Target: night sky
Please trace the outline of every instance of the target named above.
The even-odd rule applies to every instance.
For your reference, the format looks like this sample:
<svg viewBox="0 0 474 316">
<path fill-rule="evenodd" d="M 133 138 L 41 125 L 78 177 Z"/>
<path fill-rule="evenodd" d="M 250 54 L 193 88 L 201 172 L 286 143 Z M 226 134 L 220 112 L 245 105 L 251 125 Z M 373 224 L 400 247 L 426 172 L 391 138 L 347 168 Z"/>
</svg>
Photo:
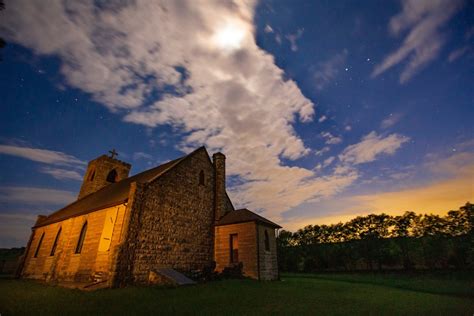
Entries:
<svg viewBox="0 0 474 316">
<path fill-rule="evenodd" d="M 0 106 L 0 247 L 24 246 L 37 214 L 49 214 L 76 199 L 87 162 L 115 147 L 121 160 L 131 163 L 134 174 L 180 156 L 204 144 L 210 155 L 221 150 L 227 157 L 228 191 L 236 207 L 247 207 L 292 230 L 311 224 L 332 223 L 371 213 L 401 214 L 405 211 L 442 214 L 474 199 L 474 1 L 256 1 L 54 1 L 7 0 L 0 14 L 0 35 L 8 44 L 0 53 Z"/>
</svg>

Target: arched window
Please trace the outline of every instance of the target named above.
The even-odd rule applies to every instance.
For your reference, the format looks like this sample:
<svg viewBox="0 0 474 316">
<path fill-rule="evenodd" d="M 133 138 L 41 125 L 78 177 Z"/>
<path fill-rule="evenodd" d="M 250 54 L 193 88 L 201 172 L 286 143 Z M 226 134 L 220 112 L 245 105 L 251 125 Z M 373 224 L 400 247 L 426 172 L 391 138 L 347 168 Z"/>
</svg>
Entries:
<svg viewBox="0 0 474 316">
<path fill-rule="evenodd" d="M 87 230 L 87 220 L 83 225 L 81 230 L 77 245 L 75 251 L 76 254 L 80 254 L 82 249 L 86 234 Z"/>
<path fill-rule="evenodd" d="M 60 236 L 62 228 L 60 227 L 54 241 L 50 254 L 50 256 L 54 256 Z"/>
<path fill-rule="evenodd" d="M 202 169 L 199 174 L 199 185 L 205 185 L 205 177 L 204 172 Z"/>
<path fill-rule="evenodd" d="M 265 249 L 266 251 L 270 251 L 270 247 L 269 236 L 267 230 L 265 230 L 264 233 L 265 236 L 264 237 Z"/>
<path fill-rule="evenodd" d="M 92 170 L 89 176 L 89 181 L 93 181 L 95 177 L 95 170 Z"/>
<path fill-rule="evenodd" d="M 113 170 L 111 170 L 108 174 L 106 179 L 108 182 L 115 183 L 117 179 L 117 172 L 114 168 Z"/>
<path fill-rule="evenodd" d="M 34 258 L 38 258 L 37 257 L 39 253 L 40 248 L 45 234 L 44 231 L 41 236 L 35 252 L 34 254 Z"/>
</svg>

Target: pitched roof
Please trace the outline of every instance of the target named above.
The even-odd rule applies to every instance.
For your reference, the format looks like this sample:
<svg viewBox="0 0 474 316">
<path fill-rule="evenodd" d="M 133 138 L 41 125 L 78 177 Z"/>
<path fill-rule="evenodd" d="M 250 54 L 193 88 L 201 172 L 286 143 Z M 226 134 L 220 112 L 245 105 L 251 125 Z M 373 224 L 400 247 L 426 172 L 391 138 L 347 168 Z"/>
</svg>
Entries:
<svg viewBox="0 0 474 316">
<path fill-rule="evenodd" d="M 176 166 L 180 162 L 194 153 L 204 147 L 202 147 L 190 154 L 169 162 L 122 180 L 116 183 L 111 184 L 72 203 L 46 217 L 46 218 L 33 227 L 40 227 L 70 218 L 76 216 L 82 215 L 101 209 L 121 204 L 127 201 L 131 184 L 132 182 L 145 183 L 151 182 L 159 177 L 169 170 Z"/>
<path fill-rule="evenodd" d="M 274 223 L 267 219 L 247 209 L 238 209 L 240 210 L 230 211 L 220 219 L 216 225 L 219 226 L 234 224 L 246 222 L 257 222 L 271 226 L 277 228 L 282 228 L 278 224 Z"/>
</svg>

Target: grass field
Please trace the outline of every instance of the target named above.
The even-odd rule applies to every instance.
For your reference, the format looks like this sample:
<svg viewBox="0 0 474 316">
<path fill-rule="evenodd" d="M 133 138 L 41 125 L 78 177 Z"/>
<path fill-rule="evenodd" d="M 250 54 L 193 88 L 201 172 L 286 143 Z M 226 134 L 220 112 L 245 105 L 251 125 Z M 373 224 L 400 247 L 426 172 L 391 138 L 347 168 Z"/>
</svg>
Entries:
<svg viewBox="0 0 474 316">
<path fill-rule="evenodd" d="M 86 292 L 42 285 L 28 281 L 0 279 L 0 315 L 31 314 L 141 314 L 147 313 L 174 314 L 259 314 L 266 313 L 289 314 L 354 315 L 366 314 L 455 315 L 474 315 L 474 298 L 464 290 L 453 295 L 427 293 L 419 281 L 414 280 L 412 285 L 418 290 L 402 288 L 387 277 L 384 283 L 381 277 L 376 281 L 367 276 L 352 275 L 352 279 L 347 275 L 284 275 L 281 282 L 260 282 L 248 280 L 227 280 L 183 288 L 137 287 Z M 440 288 L 444 286 L 445 279 L 441 278 L 437 281 Z M 432 287 L 436 280 L 432 277 L 427 290 Z M 406 280 L 403 286 L 407 287 L 410 281 Z"/>
</svg>

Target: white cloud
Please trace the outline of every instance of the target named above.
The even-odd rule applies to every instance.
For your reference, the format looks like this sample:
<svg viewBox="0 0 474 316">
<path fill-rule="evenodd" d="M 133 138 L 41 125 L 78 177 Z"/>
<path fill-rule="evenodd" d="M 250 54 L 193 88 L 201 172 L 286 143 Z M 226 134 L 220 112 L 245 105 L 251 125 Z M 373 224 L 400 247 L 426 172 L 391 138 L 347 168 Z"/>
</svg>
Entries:
<svg viewBox="0 0 474 316">
<path fill-rule="evenodd" d="M 330 132 L 322 132 L 321 135 L 325 140 L 325 143 L 328 145 L 333 145 L 338 144 L 342 142 L 342 139 L 343 138 L 332 135 Z"/>
<path fill-rule="evenodd" d="M 148 154 L 144 152 L 135 152 L 133 155 L 133 160 L 141 160 L 139 159 L 149 160 L 153 158 L 152 155 Z"/>
<path fill-rule="evenodd" d="M 334 55 L 334 56 L 323 62 L 321 62 L 315 67 L 314 76 L 315 83 L 317 90 L 322 90 L 332 81 L 336 78 L 340 71 L 343 67 L 347 58 L 348 52 L 347 50 L 343 50 L 342 52 Z"/>
<path fill-rule="evenodd" d="M 298 51 L 297 40 L 302 37 L 304 30 L 305 29 L 298 29 L 296 33 L 294 34 L 290 34 L 285 36 L 288 41 L 290 42 L 291 46 L 291 50 L 295 52 Z"/>
<path fill-rule="evenodd" d="M 400 121 L 403 116 L 403 115 L 399 113 L 394 113 L 396 114 L 391 113 L 388 117 L 381 122 L 380 126 L 382 129 L 386 129 L 396 124 Z"/>
<path fill-rule="evenodd" d="M 43 163 L 57 165 L 85 165 L 85 163 L 75 157 L 61 152 L 35 148 L 18 146 L 10 145 L 0 145 L 0 154 L 9 155 L 19 157 L 30 160 Z"/>
<path fill-rule="evenodd" d="M 82 181 L 83 179 L 82 175 L 78 172 L 73 170 L 68 170 L 57 168 L 46 167 L 42 167 L 39 172 L 50 175 L 55 178 L 59 180 L 73 180 Z"/>
<path fill-rule="evenodd" d="M 327 121 L 327 116 L 324 115 L 322 116 L 318 119 L 319 124 L 320 123 L 321 123 L 325 121 L 326 119 Z"/>
<path fill-rule="evenodd" d="M 458 0 L 406 0 L 402 2 L 402 12 L 391 18 L 389 25 L 390 32 L 397 36 L 407 31 L 408 33 L 404 40 L 403 44 L 395 51 L 391 53 L 379 64 L 375 68 L 371 77 L 375 77 L 396 65 L 408 59 L 408 61 L 400 76 L 400 83 L 405 83 L 410 79 L 424 67 L 434 60 L 438 55 L 446 40 L 442 30 L 445 25 L 457 12 L 462 6 L 462 1 Z"/>
<path fill-rule="evenodd" d="M 267 33 L 272 33 L 274 32 L 271 26 L 267 24 L 264 29 L 264 32 Z"/>
<path fill-rule="evenodd" d="M 448 57 L 448 60 L 450 63 L 453 62 L 461 57 L 467 53 L 470 49 L 470 47 L 466 45 L 451 52 Z"/>
<path fill-rule="evenodd" d="M 275 34 L 275 41 L 280 45 L 282 44 L 282 40 L 280 34 Z"/>
<path fill-rule="evenodd" d="M 336 157 L 332 156 L 330 157 L 325 160 L 324 159 L 323 166 L 324 167 L 326 167 L 330 165 L 335 159 L 335 158 Z"/>
<path fill-rule="evenodd" d="M 227 175 L 239 175 L 244 183 L 230 188 L 230 193 L 237 205 L 265 211 L 265 215 L 277 220 L 281 213 L 306 201 L 332 195 L 343 190 L 358 177 L 358 172 L 350 168 L 339 168 L 337 173 L 319 178 L 313 169 L 284 166 L 284 159 L 296 160 L 312 152 L 298 135 L 293 127 L 296 122 L 310 122 L 314 115 L 314 104 L 304 96 L 294 81 L 285 79 L 283 71 L 275 65 L 273 57 L 256 45 L 254 34 L 255 3 L 248 1 L 206 1 L 164 2 L 141 0 L 134 1 L 108 2 L 98 11 L 93 2 L 65 1 L 50 1 L 47 6 L 38 1 L 16 0 L 9 5 L 8 12 L 0 21 L 0 33 L 10 41 L 30 48 L 39 55 L 56 56 L 61 60 L 61 72 L 69 85 L 90 94 L 95 100 L 122 117 L 125 121 L 153 128 L 160 125 L 169 125 L 182 135 L 179 148 L 185 152 L 205 144 L 210 152 L 223 151 L 227 156 Z M 42 192 L 40 188 L 3 192 L 3 199 L 16 200 L 37 200 L 41 197 L 47 200 L 52 196 L 63 205 L 74 196 L 63 192 Z M 36 161 L 55 164 L 70 164 L 73 157 L 58 152 L 34 151 Z M 16 154 L 26 158 L 31 156 L 26 149 L 15 149 Z M 293 41 L 292 49 L 296 49 L 296 40 L 303 34 L 301 30 L 288 40 Z M 150 96 L 158 93 L 162 96 L 158 101 L 149 103 Z M 328 142 L 339 142 L 338 137 L 331 137 Z M 333 71 L 322 78 L 332 78 Z M 339 57 L 345 59 L 346 51 Z"/>
<path fill-rule="evenodd" d="M 31 205 L 65 205 L 70 203 L 76 199 L 76 195 L 73 192 L 61 190 L 49 189 L 30 187 L 0 187 L 0 202 L 11 203 L 21 203 Z"/>
<path fill-rule="evenodd" d="M 354 165 L 373 161 L 380 155 L 385 154 L 389 155 L 394 154 L 397 149 L 401 147 L 401 145 L 409 140 L 409 138 L 405 136 L 397 134 L 392 134 L 388 136 L 384 137 L 373 131 L 362 138 L 361 142 L 348 146 L 339 157 L 342 162 Z"/>
<path fill-rule="evenodd" d="M 320 150 L 315 151 L 315 155 L 317 156 L 321 156 L 325 153 L 329 151 L 330 151 L 330 147 L 326 146 L 324 147 Z"/>
</svg>

